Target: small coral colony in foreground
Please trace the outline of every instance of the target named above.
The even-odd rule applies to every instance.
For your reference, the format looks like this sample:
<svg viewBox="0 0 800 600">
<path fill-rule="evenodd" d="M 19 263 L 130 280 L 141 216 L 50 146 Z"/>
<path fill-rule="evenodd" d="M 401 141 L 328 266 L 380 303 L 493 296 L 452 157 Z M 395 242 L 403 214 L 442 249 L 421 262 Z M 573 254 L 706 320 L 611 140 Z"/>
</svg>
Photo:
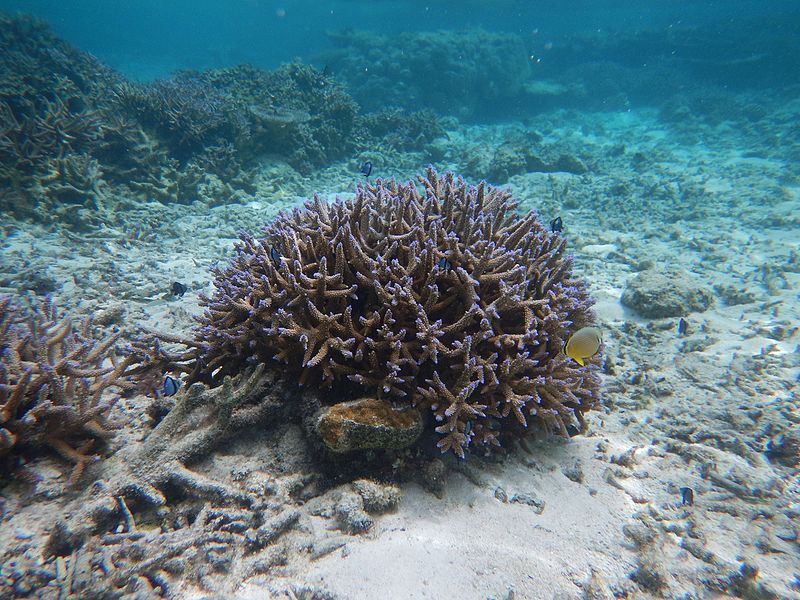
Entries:
<svg viewBox="0 0 800 600">
<path fill-rule="evenodd" d="M 52 449 L 75 465 L 71 480 L 79 478 L 88 462 L 96 458 L 96 452 L 113 434 L 109 421 L 110 410 L 120 396 L 107 393 L 110 388 L 125 389 L 134 385 L 125 374 L 135 360 L 134 355 L 119 359 L 114 350 L 119 333 L 99 340 L 91 334 L 91 320 L 87 319 L 78 328 L 67 318 L 61 317 L 50 300 L 44 300 L 31 311 L 6 297 L 0 300 L 0 457 L 5 467 L 12 466 L 18 451 L 35 451 L 45 448 Z"/>
<path fill-rule="evenodd" d="M 116 336 L 95 342 L 87 326 L 75 331 L 68 319 L 60 321 L 49 302 L 28 312 L 3 299 L 1 382 L 3 455 L 31 447 L 51 447 L 76 464 L 79 477 L 93 444 L 112 435 L 104 423 L 112 400 L 103 394 L 110 387 L 156 390 L 168 375 L 172 394 L 182 382 L 215 387 L 259 364 L 274 365 L 298 378 L 300 385 L 322 389 L 322 406 L 364 393 L 384 403 L 383 414 L 411 411 L 421 423 L 432 413 L 428 431 L 437 437 L 437 447 L 463 457 L 469 448 L 499 446 L 536 428 L 566 436 L 567 430 L 584 429 L 583 414 L 599 403 L 598 336 L 591 352 L 565 352 L 570 335 L 590 327 L 593 320 L 586 283 L 571 276 L 572 258 L 565 256 L 566 240 L 542 224 L 534 213 L 518 216 L 510 193 L 483 183 L 473 187 L 451 173 L 441 176 L 430 167 L 418 184 L 383 180 L 359 184 L 354 199 L 327 203 L 317 197 L 303 208 L 280 214 L 257 238 L 244 233 L 228 266 L 214 270 L 215 293 L 202 301 L 205 308 L 191 337 L 182 338 L 156 333 L 123 350 L 114 348 Z"/>
</svg>

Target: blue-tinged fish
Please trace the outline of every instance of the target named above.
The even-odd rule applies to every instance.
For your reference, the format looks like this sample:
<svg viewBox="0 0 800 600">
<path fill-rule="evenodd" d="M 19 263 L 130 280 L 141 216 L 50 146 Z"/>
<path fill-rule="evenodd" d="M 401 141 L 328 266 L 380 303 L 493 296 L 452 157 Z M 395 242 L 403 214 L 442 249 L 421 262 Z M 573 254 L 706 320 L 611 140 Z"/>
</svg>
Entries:
<svg viewBox="0 0 800 600">
<path fill-rule="evenodd" d="M 558 216 L 552 220 L 551 219 L 550 225 L 552 233 L 561 232 L 563 229 L 563 222 L 561 217 Z"/>
<path fill-rule="evenodd" d="M 365 161 L 367 162 L 364 162 L 360 169 L 360 173 L 364 175 L 365 177 L 369 177 L 371 175 L 373 164 L 369 161 Z"/>
<path fill-rule="evenodd" d="M 680 337 L 685 336 L 688 330 L 688 323 L 684 318 L 680 318 L 678 322 L 677 329 L 678 334 Z"/>
<path fill-rule="evenodd" d="M 271 246 L 270 251 L 270 256 L 274 263 L 276 263 L 276 266 L 281 264 L 282 262 L 282 257 L 280 253 L 275 246 Z"/>
<path fill-rule="evenodd" d="M 438 261 L 437 265 L 439 269 L 446 271 L 450 271 L 452 267 L 451 263 L 444 257 L 443 257 Z"/>
<path fill-rule="evenodd" d="M 176 281 L 172 283 L 171 291 L 173 296 L 181 297 L 185 294 L 188 289 L 186 285 Z"/>
<path fill-rule="evenodd" d="M 689 487 L 681 487 L 679 491 L 680 491 L 681 495 L 681 505 L 687 505 L 692 506 L 694 501 L 693 494 L 693 490 Z"/>
<path fill-rule="evenodd" d="M 169 375 L 168 374 L 165 378 L 162 390 L 163 396 L 173 396 L 179 391 L 180 387 L 180 381 Z"/>
</svg>

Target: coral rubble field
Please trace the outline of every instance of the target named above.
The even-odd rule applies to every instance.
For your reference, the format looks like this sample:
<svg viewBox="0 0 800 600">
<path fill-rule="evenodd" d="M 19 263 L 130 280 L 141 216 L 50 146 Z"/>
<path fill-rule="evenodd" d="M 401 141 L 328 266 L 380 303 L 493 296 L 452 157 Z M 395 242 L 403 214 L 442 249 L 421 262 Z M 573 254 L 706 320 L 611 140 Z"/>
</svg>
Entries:
<svg viewBox="0 0 800 600">
<path fill-rule="evenodd" d="M 331 33 L 330 72 L 295 62 L 270 72 L 248 66 L 177 74 L 153 83 L 134 83 L 59 39 L 42 22 L 26 17 L 0 18 L 0 598 L 448 598 L 479 599 L 792 598 L 800 594 L 800 297 L 800 104 L 793 89 L 762 95 L 709 82 L 654 97 L 626 97 L 622 65 L 610 107 L 597 104 L 592 79 L 578 67 L 538 81 L 527 64 L 501 59 L 519 43 L 514 37 L 477 31 L 465 42 L 474 63 L 452 64 L 440 86 L 463 84 L 474 90 L 461 107 L 427 94 L 429 71 L 414 79 L 389 51 L 370 80 L 356 73 L 359 53 L 389 42 L 369 33 Z M 587 324 L 603 330 L 602 351 L 581 366 L 562 352 L 570 335 Z M 458 40 L 432 34 L 406 34 L 412 65 L 435 63 Z M 479 120 L 487 106 L 511 100 L 542 103 L 523 117 L 491 123 Z M 408 78 L 395 102 L 369 105 L 379 89 Z M 490 87 L 472 65 L 495 64 Z M 358 172 L 366 159 L 375 167 L 371 179 Z"/>
</svg>

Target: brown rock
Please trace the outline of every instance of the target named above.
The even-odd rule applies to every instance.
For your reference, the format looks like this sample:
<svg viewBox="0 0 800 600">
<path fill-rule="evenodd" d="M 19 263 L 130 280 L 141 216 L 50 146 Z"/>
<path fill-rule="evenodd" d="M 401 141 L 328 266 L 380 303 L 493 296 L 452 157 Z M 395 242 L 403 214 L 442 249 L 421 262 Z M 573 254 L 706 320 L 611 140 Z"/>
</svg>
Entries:
<svg viewBox="0 0 800 600">
<path fill-rule="evenodd" d="M 412 445 L 418 438 L 422 430 L 422 417 L 416 409 L 412 408 L 401 410 L 395 409 L 388 400 L 364 398 L 358 400 L 339 403 L 322 409 L 317 417 L 316 431 L 327 447 L 334 452 L 341 453 L 372 449 L 400 449 Z"/>
<path fill-rule="evenodd" d="M 699 283 L 685 271 L 673 269 L 651 269 L 642 272 L 629 281 L 621 299 L 622 304 L 649 318 L 666 318 L 683 316 L 693 312 L 703 312 L 715 303 L 713 293 L 706 287 Z"/>
</svg>

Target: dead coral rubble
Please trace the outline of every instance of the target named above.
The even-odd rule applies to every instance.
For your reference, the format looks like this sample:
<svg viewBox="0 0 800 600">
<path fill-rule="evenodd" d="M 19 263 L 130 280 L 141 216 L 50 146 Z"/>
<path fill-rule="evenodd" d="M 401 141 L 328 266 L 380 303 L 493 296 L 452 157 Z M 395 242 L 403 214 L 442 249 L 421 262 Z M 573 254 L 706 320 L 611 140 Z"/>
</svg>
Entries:
<svg viewBox="0 0 800 600">
<path fill-rule="evenodd" d="M 120 334 L 113 334 L 103 339 L 94 339 L 91 320 L 87 319 L 77 328 L 70 319 L 60 317 L 53 303 L 48 298 L 27 311 L 8 296 L 0 298 L 0 458 L 49 447 L 74 464 L 73 482 L 80 476 L 86 464 L 96 459 L 99 443 L 108 440 L 112 435 L 109 412 L 119 397 L 107 392 L 111 388 L 124 389 L 133 386 L 126 376 L 134 357 L 118 358 L 114 346 Z"/>
<path fill-rule="evenodd" d="M 176 510 L 160 527 L 132 527 L 94 536 L 79 548 L 71 546 L 68 529 L 57 527 L 51 537 L 58 551 L 43 565 L 27 552 L 23 554 L 6 553 L 0 557 L 0 594 L 3 598 L 20 597 L 51 598 L 182 598 L 180 586 L 186 583 L 197 584 L 204 590 L 231 593 L 244 580 L 286 564 L 293 548 L 291 539 L 300 515 L 297 510 L 287 509 L 274 513 L 220 507 L 205 503 Z"/>
<path fill-rule="evenodd" d="M 432 169 L 419 178 L 423 193 L 414 185 L 381 180 L 358 187 L 355 199 L 327 204 L 317 197 L 303 209 L 281 214 L 260 239 L 244 234 L 230 266 L 215 270 L 216 294 L 204 300 L 206 306 L 190 350 L 153 364 L 184 361 L 174 367 L 190 373 L 189 379 L 216 385 L 226 376 L 238 374 L 249 365 L 279 361 L 298 372 L 300 383 L 320 383 L 325 387 L 343 379 L 393 399 L 434 411 L 440 448 L 463 456 L 467 446 L 499 445 L 502 436 L 525 436 L 530 421 L 566 436 L 566 426 L 598 404 L 599 378 L 595 372 L 599 358 L 582 368 L 561 353 L 569 333 L 594 321 L 585 282 L 571 278 L 572 259 L 564 255 L 566 241 L 545 228 L 534 213 L 519 216 L 508 192 L 486 185 L 470 186 L 452 174 L 441 176 Z"/>
<path fill-rule="evenodd" d="M 236 378 L 228 378 L 213 390 L 198 382 L 177 393 L 174 407 L 142 441 L 129 440 L 115 455 L 95 468 L 96 482 L 51 531 L 44 552 L 49 561 L 63 565 L 61 577 L 49 577 L 50 584 L 85 597 L 124 597 L 141 592 L 142 597 L 175 597 L 172 585 L 177 580 L 198 582 L 205 589 L 223 591 L 219 586 L 237 582 L 286 563 L 291 549 L 285 539 L 297 526 L 301 513 L 279 501 L 268 488 L 241 490 L 190 469 L 191 463 L 204 459 L 233 435 L 258 424 L 287 422 L 286 390 L 262 364 Z M 160 520 L 160 528 L 153 528 L 153 514 Z"/>
<path fill-rule="evenodd" d="M 144 505 L 159 506 L 166 504 L 165 489 L 181 490 L 197 497 L 247 505 L 255 500 L 252 496 L 190 470 L 186 464 L 206 456 L 235 433 L 277 414 L 286 401 L 279 401 L 281 387 L 273 386 L 268 394 L 267 387 L 274 382 L 274 374 L 264 372 L 261 366 L 236 378 L 228 378 L 218 387 L 210 390 L 202 384 L 195 384 L 178 394 L 175 405 L 158 425 L 143 441 L 128 443 L 101 466 L 95 482 L 91 500 L 83 505 L 80 517 L 72 520 L 75 525 L 71 530 L 72 544 L 76 544 L 101 523 L 126 521 L 128 511 L 126 502 L 134 501 Z"/>
</svg>

